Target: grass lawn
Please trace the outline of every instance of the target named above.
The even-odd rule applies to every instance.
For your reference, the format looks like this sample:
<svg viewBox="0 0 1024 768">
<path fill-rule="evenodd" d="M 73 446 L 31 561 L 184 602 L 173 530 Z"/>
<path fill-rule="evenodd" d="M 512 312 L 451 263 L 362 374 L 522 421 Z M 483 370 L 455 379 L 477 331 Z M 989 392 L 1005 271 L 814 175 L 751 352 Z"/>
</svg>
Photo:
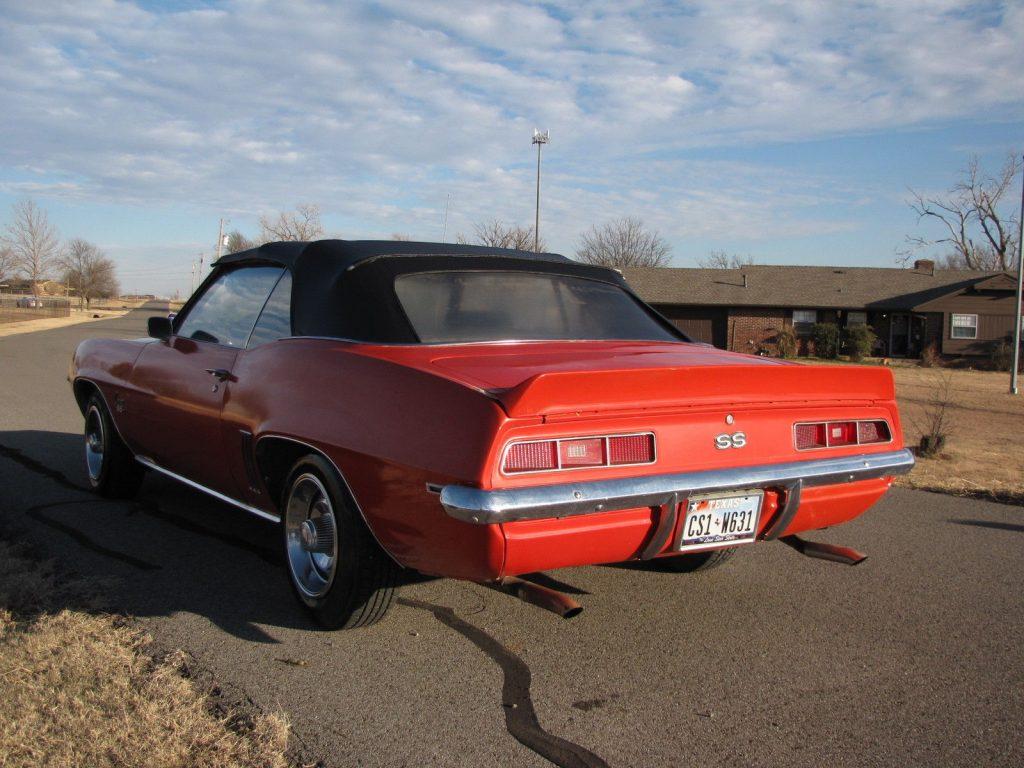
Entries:
<svg viewBox="0 0 1024 768">
<path fill-rule="evenodd" d="M 260 714 L 244 718 L 233 712 L 215 713 L 207 696 L 188 678 L 188 658 L 181 653 L 155 658 L 146 652 L 148 638 L 119 618 L 80 607 L 90 602 L 90 585 L 82 580 L 70 579 L 0 532 L 0 766 L 22 766 L 140 768 L 148 765 L 175 768 L 286 768 L 287 723 L 279 716 Z"/>
<path fill-rule="evenodd" d="M 950 395 L 949 432 L 946 448 L 940 457 L 932 459 L 920 458 L 913 472 L 897 480 L 897 485 L 1024 504 L 1024 395 L 1009 395 L 1009 373 L 940 368 L 922 368 L 907 364 L 892 365 L 907 446 L 916 446 L 926 422 L 926 411 L 948 378 Z"/>
</svg>

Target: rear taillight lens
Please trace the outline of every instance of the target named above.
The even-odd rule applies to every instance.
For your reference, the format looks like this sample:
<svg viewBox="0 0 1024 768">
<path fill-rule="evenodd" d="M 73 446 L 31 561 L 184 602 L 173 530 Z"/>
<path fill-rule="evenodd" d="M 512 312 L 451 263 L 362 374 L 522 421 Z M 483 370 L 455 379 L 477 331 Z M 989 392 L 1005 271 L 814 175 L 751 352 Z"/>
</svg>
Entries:
<svg viewBox="0 0 1024 768">
<path fill-rule="evenodd" d="M 517 443 L 510 446 L 507 452 L 504 464 L 504 471 L 509 473 L 550 470 L 558 468 L 558 449 L 556 441 L 542 441 L 538 442 Z"/>
<path fill-rule="evenodd" d="M 858 422 L 858 442 L 862 444 L 879 443 L 889 442 L 892 438 L 887 421 L 881 420 L 876 421 L 864 421 Z"/>
<path fill-rule="evenodd" d="M 826 425 L 822 423 L 810 424 L 798 424 L 795 428 L 795 440 L 797 450 L 806 450 L 814 448 L 821 448 L 826 447 Z"/>
<path fill-rule="evenodd" d="M 558 442 L 560 464 L 562 468 L 597 466 L 602 466 L 606 465 L 605 438 L 595 438 L 564 440 Z"/>
<path fill-rule="evenodd" d="M 809 450 L 830 447 L 841 447 L 866 444 L 891 442 L 891 433 L 887 420 L 864 420 L 862 421 L 845 421 L 802 423 L 794 425 L 794 442 L 797 450 Z"/>
<path fill-rule="evenodd" d="M 610 466 L 618 466 L 653 463 L 655 459 L 655 439 L 652 433 L 598 436 L 512 443 L 507 449 L 501 470 L 506 474 Z"/>
<path fill-rule="evenodd" d="M 850 445 L 855 445 L 857 442 L 857 423 L 852 422 L 828 422 L 826 429 L 827 446 L 831 447 L 838 447 Z"/>
<path fill-rule="evenodd" d="M 639 435 L 613 436 L 608 438 L 609 465 L 621 465 L 651 463 L 655 460 L 654 439 L 654 434 L 643 434 Z"/>
</svg>

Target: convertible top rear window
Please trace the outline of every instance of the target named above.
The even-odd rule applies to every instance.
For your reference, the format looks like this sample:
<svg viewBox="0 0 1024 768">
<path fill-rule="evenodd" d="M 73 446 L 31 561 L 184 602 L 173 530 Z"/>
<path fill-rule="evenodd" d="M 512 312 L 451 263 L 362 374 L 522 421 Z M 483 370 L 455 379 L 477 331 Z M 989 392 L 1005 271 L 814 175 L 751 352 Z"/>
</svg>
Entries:
<svg viewBox="0 0 1024 768">
<path fill-rule="evenodd" d="M 551 273 L 489 271 L 451 271 L 403 274 L 395 278 L 395 292 L 420 341 L 426 343 L 450 343 L 513 340 L 638 340 L 671 341 L 679 340 L 626 292 L 616 286 L 594 280 Z"/>
</svg>

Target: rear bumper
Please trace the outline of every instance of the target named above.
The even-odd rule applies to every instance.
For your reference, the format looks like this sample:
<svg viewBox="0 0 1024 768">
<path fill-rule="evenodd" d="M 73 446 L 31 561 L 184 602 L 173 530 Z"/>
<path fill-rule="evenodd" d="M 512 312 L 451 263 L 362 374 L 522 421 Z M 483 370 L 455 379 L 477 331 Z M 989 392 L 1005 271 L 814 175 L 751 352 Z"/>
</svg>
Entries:
<svg viewBox="0 0 1024 768">
<path fill-rule="evenodd" d="M 601 512 L 667 505 L 693 494 L 731 489 L 774 488 L 794 489 L 833 485 L 905 474 L 914 467 L 915 459 L 909 450 L 904 450 L 758 466 L 616 479 L 510 489 L 484 490 L 456 485 L 443 486 L 440 501 L 449 516 L 473 524 L 497 524 L 523 520 L 557 518 Z"/>
</svg>

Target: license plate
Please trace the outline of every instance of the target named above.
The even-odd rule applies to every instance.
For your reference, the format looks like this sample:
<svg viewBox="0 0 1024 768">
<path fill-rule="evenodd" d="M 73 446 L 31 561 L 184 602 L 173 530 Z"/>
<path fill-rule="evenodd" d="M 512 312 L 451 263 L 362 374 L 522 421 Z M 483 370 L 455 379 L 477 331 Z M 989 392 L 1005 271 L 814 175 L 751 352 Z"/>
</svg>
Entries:
<svg viewBox="0 0 1024 768">
<path fill-rule="evenodd" d="M 764 492 L 759 491 L 729 492 L 693 496 L 688 501 L 678 551 L 692 551 L 754 542 L 757 532 L 757 526 Z"/>
</svg>

